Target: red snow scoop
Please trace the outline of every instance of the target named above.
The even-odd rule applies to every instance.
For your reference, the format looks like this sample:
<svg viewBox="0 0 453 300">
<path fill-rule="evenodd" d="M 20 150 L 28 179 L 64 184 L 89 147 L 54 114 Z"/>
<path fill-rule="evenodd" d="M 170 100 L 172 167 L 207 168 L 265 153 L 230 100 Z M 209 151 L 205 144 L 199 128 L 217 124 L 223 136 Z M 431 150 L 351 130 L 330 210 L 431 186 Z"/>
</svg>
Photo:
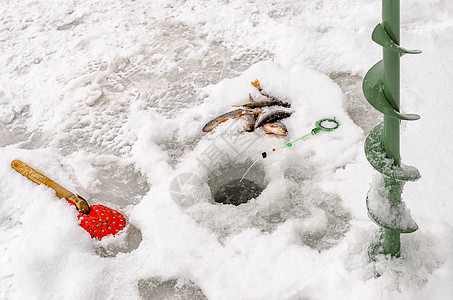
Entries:
<svg viewBox="0 0 453 300">
<path fill-rule="evenodd" d="M 39 184 L 43 184 L 55 190 L 58 197 L 66 199 L 70 204 L 75 206 L 79 212 L 78 218 L 80 221 L 80 226 L 90 233 L 91 237 L 101 239 L 105 236 L 112 234 L 114 235 L 124 228 L 126 224 L 126 219 L 122 214 L 117 211 L 102 205 L 93 205 L 89 206 L 85 199 L 78 195 L 72 193 L 45 176 L 19 160 L 14 160 L 11 164 L 12 168 L 35 183 Z"/>
</svg>

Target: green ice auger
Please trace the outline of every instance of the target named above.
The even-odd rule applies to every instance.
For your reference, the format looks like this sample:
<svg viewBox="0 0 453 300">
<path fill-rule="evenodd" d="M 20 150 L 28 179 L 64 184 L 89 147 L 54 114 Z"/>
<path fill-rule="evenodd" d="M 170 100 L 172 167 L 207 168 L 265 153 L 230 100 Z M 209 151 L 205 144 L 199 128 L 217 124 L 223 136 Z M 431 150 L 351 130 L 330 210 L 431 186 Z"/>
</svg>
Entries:
<svg viewBox="0 0 453 300">
<path fill-rule="evenodd" d="M 366 140 L 364 148 L 366 156 L 371 165 L 382 175 L 375 179 L 367 197 L 368 216 L 380 227 L 380 239 L 369 248 L 369 256 L 373 261 L 376 255 L 382 254 L 400 257 L 400 234 L 415 232 L 419 227 L 413 220 L 401 199 L 403 188 L 405 181 L 416 181 L 421 175 L 416 168 L 402 165 L 400 155 L 400 120 L 418 120 L 421 116 L 414 114 L 404 114 L 400 112 L 400 57 L 406 54 L 418 54 L 422 51 L 414 50 L 408 50 L 400 47 L 400 0 L 382 0 L 382 12 L 383 22 L 376 26 L 372 34 L 372 40 L 383 47 L 383 59 L 374 65 L 367 73 L 363 81 L 363 90 L 365 97 L 374 108 L 384 114 L 384 121 L 372 130 Z"/>
</svg>

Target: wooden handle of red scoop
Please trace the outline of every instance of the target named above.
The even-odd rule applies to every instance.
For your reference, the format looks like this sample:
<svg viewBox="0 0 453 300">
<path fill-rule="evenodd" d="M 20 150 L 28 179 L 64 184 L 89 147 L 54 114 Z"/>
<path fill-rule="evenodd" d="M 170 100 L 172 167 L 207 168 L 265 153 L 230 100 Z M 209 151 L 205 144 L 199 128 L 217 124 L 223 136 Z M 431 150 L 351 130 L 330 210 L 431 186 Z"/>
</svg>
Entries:
<svg viewBox="0 0 453 300">
<path fill-rule="evenodd" d="M 64 198 L 73 202 L 74 202 L 78 210 L 83 213 L 88 214 L 90 209 L 88 203 L 84 199 L 79 196 L 74 194 L 47 177 L 42 174 L 21 161 L 19 160 L 13 160 L 11 164 L 12 168 L 18 172 L 32 181 L 38 184 L 43 184 L 53 189 L 56 193 L 59 198 Z"/>
</svg>

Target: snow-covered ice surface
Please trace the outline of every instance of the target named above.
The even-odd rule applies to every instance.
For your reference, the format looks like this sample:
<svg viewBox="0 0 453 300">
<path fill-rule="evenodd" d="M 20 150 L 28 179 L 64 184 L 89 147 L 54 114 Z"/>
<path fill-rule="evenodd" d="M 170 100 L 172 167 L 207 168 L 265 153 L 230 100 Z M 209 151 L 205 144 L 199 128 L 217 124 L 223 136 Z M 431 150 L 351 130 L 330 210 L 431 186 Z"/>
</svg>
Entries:
<svg viewBox="0 0 453 300">
<path fill-rule="evenodd" d="M 362 153 L 366 134 L 383 119 L 365 102 L 360 90 L 362 77 L 373 64 L 381 59 L 381 48 L 370 40 L 371 31 L 380 20 L 381 1 L 359 0 L 173 1 L 23 1 L 3 1 L 0 17 L 0 299 L 401 299 L 453 299 L 453 208 L 451 180 L 453 144 L 452 99 L 453 2 L 445 0 L 408 0 L 401 3 L 401 38 L 404 48 L 424 50 L 421 55 L 404 56 L 401 60 L 401 110 L 421 114 L 420 121 L 402 123 L 401 147 L 403 162 L 417 167 L 423 176 L 418 182 L 405 184 L 403 198 L 420 230 L 403 236 L 401 259 L 378 258 L 371 264 L 366 251 L 377 235 L 377 226 L 367 217 L 366 197 L 375 172 Z M 72 191 L 82 194 L 92 204 L 99 203 L 121 211 L 128 219 L 128 227 L 117 236 L 94 241 L 78 224 L 76 211 L 51 190 L 27 180 L 9 167 L 13 159 L 23 160 Z M 200 130 L 207 121 L 248 100 L 248 94 L 259 95 L 250 82 L 258 78 L 269 94 L 292 103 L 293 116 L 283 121 L 289 130 L 288 137 L 266 136 L 261 130 L 242 134 L 237 120 L 228 121 L 207 134 Z M 258 197 L 238 206 L 217 204 L 212 199 L 223 183 L 240 178 L 261 153 L 304 135 L 323 117 L 335 117 L 342 125 L 334 132 L 320 133 L 259 161 L 245 177 L 264 189 Z M 189 183 L 182 174 L 194 175 Z"/>
</svg>

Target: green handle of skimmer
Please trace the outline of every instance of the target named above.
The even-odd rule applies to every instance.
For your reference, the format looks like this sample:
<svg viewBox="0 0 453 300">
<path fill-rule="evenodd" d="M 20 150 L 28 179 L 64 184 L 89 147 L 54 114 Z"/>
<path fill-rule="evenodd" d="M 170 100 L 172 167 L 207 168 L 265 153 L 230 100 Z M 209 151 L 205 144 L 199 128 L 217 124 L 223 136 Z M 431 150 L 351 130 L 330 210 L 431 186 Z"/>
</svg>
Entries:
<svg viewBox="0 0 453 300">
<path fill-rule="evenodd" d="M 287 147 L 292 147 L 294 143 L 299 141 L 311 135 L 314 135 L 321 131 L 330 132 L 337 129 L 340 125 L 340 123 L 335 119 L 337 118 L 325 118 L 318 120 L 315 124 L 315 128 L 311 130 L 311 132 L 293 141 L 289 142 L 285 145 L 281 147 L 276 149 L 276 148 L 272 149 L 272 151 L 269 155 Z M 268 156 L 267 152 L 262 152 L 262 157 L 265 158 Z"/>
</svg>

